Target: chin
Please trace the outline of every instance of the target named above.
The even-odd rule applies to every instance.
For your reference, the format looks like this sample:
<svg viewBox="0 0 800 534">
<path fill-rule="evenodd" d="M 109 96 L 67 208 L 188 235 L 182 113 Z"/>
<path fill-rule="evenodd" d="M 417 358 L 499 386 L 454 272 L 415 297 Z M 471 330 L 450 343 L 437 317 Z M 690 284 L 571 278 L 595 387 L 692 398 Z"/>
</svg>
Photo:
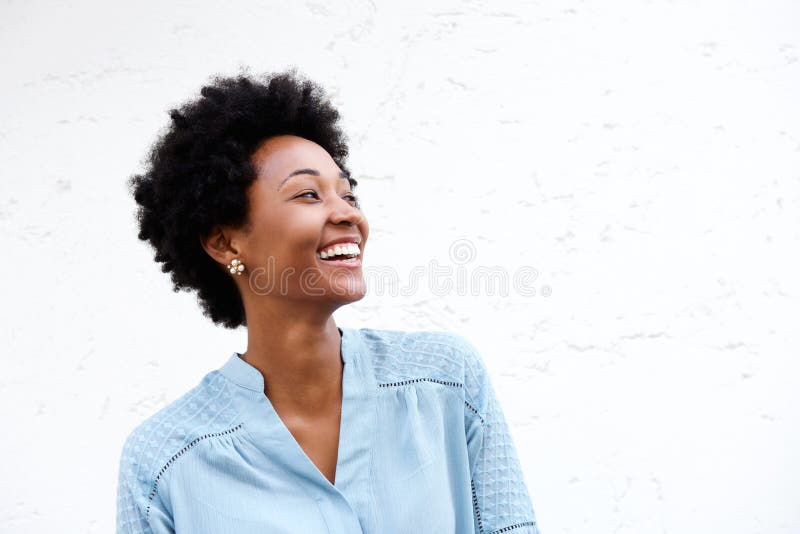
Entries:
<svg viewBox="0 0 800 534">
<path fill-rule="evenodd" d="M 361 300 L 366 294 L 366 288 L 362 280 L 354 280 L 350 283 L 343 283 L 341 282 L 332 284 L 325 293 L 335 300 L 343 305 Z"/>
<path fill-rule="evenodd" d="M 366 285 L 363 275 L 359 269 L 339 269 L 330 273 L 324 273 L 318 282 L 320 288 L 324 288 L 321 292 L 328 298 L 337 302 L 344 304 L 360 300 L 366 295 Z"/>
</svg>

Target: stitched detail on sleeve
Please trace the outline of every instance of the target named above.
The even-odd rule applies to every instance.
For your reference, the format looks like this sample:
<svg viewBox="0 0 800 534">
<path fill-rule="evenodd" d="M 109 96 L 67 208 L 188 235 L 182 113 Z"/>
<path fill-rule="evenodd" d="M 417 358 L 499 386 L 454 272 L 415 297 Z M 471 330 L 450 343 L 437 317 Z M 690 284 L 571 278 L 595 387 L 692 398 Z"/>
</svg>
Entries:
<svg viewBox="0 0 800 534">
<path fill-rule="evenodd" d="M 219 432 L 205 434 L 196 438 L 186 445 L 170 458 L 160 470 L 155 478 L 151 491 L 148 497 L 148 503 L 145 516 L 148 519 L 152 502 L 158 490 L 158 485 L 161 478 L 172 464 L 181 456 L 201 441 L 206 439 L 226 435 L 234 432 L 240 429 L 244 423 L 240 423 L 232 428 Z"/>
<path fill-rule="evenodd" d="M 495 531 L 491 534 L 498 534 L 510 531 L 515 529 L 520 528 L 527 526 L 535 526 L 536 523 L 533 521 L 528 521 L 508 526 Z"/>
<path fill-rule="evenodd" d="M 480 510 L 477 500 L 477 496 L 475 487 L 474 480 L 471 480 L 471 487 L 473 503 L 473 507 L 475 512 L 478 524 L 480 534 L 483 534 L 484 532 Z"/>
<path fill-rule="evenodd" d="M 482 425 L 485 424 L 484 418 L 481 415 L 475 407 L 471 405 L 468 401 L 465 400 L 464 402 L 467 408 L 469 408 L 479 419 Z"/>
</svg>

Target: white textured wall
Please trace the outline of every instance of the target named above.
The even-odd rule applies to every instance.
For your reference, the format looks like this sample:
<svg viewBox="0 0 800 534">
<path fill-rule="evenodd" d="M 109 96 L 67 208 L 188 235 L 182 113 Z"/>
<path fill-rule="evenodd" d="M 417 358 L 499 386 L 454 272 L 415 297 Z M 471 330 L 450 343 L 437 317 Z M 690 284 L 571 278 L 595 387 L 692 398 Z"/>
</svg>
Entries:
<svg viewBox="0 0 800 534">
<path fill-rule="evenodd" d="M 0 262 L 2 370 L 0 376 L 0 532 L 112 532 L 118 458 L 123 440 L 134 425 L 190 387 L 245 344 L 245 331 L 225 331 L 203 318 L 191 294 L 174 294 L 145 245 L 137 241 L 125 183 L 166 121 L 166 110 L 190 97 L 212 73 L 233 74 L 244 64 L 259 72 L 294 65 L 334 93 L 352 141 L 351 162 L 372 227 L 366 265 L 395 267 L 401 276 L 414 265 L 451 265 L 451 244 L 467 241 L 475 255 L 461 267 L 496 266 L 509 274 L 525 266 L 537 269 L 536 296 L 452 291 L 440 298 L 424 286 L 405 296 L 378 291 L 336 315 L 341 325 L 404 329 L 447 329 L 463 333 L 483 351 L 515 437 L 543 533 L 666 533 L 787 534 L 800 532 L 800 375 L 798 325 L 800 289 L 800 4 L 788 0 L 545 2 L 470 1 L 390 2 L 133 2 L 4 0 L 0 5 L 0 164 Z"/>
</svg>

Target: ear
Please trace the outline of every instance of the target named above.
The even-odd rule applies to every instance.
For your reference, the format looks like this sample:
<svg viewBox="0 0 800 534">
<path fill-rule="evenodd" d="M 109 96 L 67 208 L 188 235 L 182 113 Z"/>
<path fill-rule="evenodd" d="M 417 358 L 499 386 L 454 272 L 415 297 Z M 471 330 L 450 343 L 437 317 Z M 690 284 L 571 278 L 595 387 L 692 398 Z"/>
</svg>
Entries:
<svg viewBox="0 0 800 534">
<path fill-rule="evenodd" d="M 237 247 L 232 241 L 230 233 L 227 228 L 217 225 L 205 236 L 199 236 L 200 243 L 209 256 L 222 265 L 226 265 L 240 253 Z"/>
</svg>

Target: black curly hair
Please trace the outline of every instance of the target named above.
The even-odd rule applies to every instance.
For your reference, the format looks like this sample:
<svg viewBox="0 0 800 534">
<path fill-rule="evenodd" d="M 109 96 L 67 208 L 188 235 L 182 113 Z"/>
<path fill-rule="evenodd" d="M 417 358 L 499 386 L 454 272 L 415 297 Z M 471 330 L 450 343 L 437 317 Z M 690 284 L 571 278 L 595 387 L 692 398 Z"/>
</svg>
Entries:
<svg viewBox="0 0 800 534">
<path fill-rule="evenodd" d="M 169 112 L 171 123 L 150 149 L 144 173 L 131 176 L 127 183 L 137 204 L 138 238 L 149 243 L 155 251 L 154 261 L 163 263 L 160 270 L 170 273 L 174 292 L 196 290 L 203 313 L 215 323 L 232 329 L 247 324 L 242 300 L 237 287 L 227 270 L 208 255 L 202 246 L 200 237 L 207 235 L 217 224 L 245 228 L 249 225 L 248 187 L 256 180 L 257 174 L 249 159 L 261 143 L 272 136 L 290 134 L 305 138 L 322 146 L 343 171 L 349 172 L 345 164 L 348 153 L 347 139 L 338 124 L 340 115 L 319 85 L 299 75 L 293 70 L 254 77 L 244 73 L 233 77 L 216 76 L 200 90 L 200 96 Z M 350 179 L 351 188 L 356 186 L 356 180 Z"/>
</svg>

